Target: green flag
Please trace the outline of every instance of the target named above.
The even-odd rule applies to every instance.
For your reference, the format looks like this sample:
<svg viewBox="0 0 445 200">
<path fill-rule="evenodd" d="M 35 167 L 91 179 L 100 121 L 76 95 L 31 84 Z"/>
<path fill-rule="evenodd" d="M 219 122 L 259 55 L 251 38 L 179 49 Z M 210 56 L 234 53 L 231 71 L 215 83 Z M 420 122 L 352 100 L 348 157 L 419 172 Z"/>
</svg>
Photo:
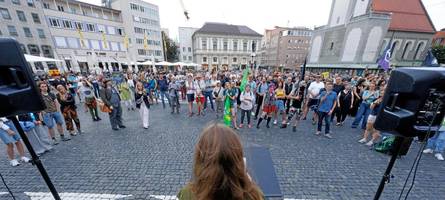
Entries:
<svg viewBox="0 0 445 200">
<path fill-rule="evenodd" d="M 243 75 L 240 87 L 241 92 L 243 92 L 245 89 L 245 85 L 246 87 L 249 71 L 249 69 L 247 68 L 243 71 Z"/>
<path fill-rule="evenodd" d="M 231 126 L 231 109 L 230 111 L 231 106 L 231 102 L 229 98 L 229 96 L 226 96 L 224 108 L 224 114 L 223 121 L 224 119 L 224 124 L 228 126 Z"/>
</svg>

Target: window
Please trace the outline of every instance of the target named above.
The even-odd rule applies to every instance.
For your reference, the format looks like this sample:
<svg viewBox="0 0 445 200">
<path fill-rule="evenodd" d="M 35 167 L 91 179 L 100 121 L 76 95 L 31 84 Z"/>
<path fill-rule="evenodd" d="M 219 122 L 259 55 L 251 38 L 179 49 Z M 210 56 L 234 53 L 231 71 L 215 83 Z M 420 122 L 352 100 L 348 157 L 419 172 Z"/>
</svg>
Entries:
<svg viewBox="0 0 445 200">
<path fill-rule="evenodd" d="M 186 52 L 186 47 L 183 47 L 182 50 L 184 52 Z"/>
<path fill-rule="evenodd" d="M 191 52 L 191 47 L 188 47 L 188 52 Z"/>
<path fill-rule="evenodd" d="M 243 44 L 243 51 L 247 51 L 247 41 L 244 41 Z"/>
<path fill-rule="evenodd" d="M 58 11 L 64 12 L 64 7 L 60 5 L 57 5 Z"/>
<path fill-rule="evenodd" d="M 93 32 L 97 31 L 96 30 L 95 25 L 93 24 L 86 24 L 87 30 Z"/>
<path fill-rule="evenodd" d="M 217 49 L 217 41 L 218 43 L 217 39 L 213 39 L 212 46 L 213 46 L 213 50 L 216 51 Z"/>
<path fill-rule="evenodd" d="M 104 25 L 102 25 L 98 24 L 97 27 L 97 28 L 99 32 L 103 32 L 106 33 L 106 29 Z"/>
<path fill-rule="evenodd" d="M 331 42 L 330 44 L 330 48 L 328 49 L 333 50 L 334 46 L 334 42 Z"/>
<path fill-rule="evenodd" d="M 146 55 L 146 50 L 142 49 L 138 49 L 138 55 Z"/>
<path fill-rule="evenodd" d="M 38 46 L 33 44 L 28 44 L 28 48 L 31 55 L 40 55 L 40 50 Z"/>
<path fill-rule="evenodd" d="M 139 44 L 143 44 L 144 42 L 144 40 L 140 38 L 136 38 L 136 43 Z"/>
<path fill-rule="evenodd" d="M 187 57 L 186 56 L 181 57 L 183 58 L 183 62 L 184 60 L 185 62 Z"/>
<path fill-rule="evenodd" d="M 206 39 L 202 39 L 201 43 L 202 41 L 202 49 L 207 49 L 207 40 Z"/>
<path fill-rule="evenodd" d="M 2 8 L 0 8 L 0 12 L 4 20 L 5 19 L 11 19 L 11 17 L 9 13 L 8 9 Z"/>
<path fill-rule="evenodd" d="M 74 38 L 71 37 L 67 38 L 68 46 L 71 48 L 75 49 L 80 48 L 80 46 L 77 39 L 78 38 Z"/>
<path fill-rule="evenodd" d="M 41 48 L 43 53 L 45 57 L 50 57 L 50 58 L 54 57 L 53 55 L 53 51 L 51 50 L 51 46 L 46 45 L 42 45 Z"/>
<path fill-rule="evenodd" d="M 50 4 L 48 3 L 43 3 L 44 8 L 46 9 L 50 9 Z"/>
<path fill-rule="evenodd" d="M 112 26 L 107 26 L 107 30 L 108 34 L 115 35 L 116 33 L 116 28 Z"/>
<path fill-rule="evenodd" d="M 144 29 L 138 27 L 134 27 L 134 29 L 135 33 L 144 34 Z"/>
<path fill-rule="evenodd" d="M 31 13 L 34 23 L 40 24 L 41 22 L 39 17 L 37 13 Z"/>
<path fill-rule="evenodd" d="M 207 61 L 207 57 L 203 57 L 202 60 L 203 63 L 206 63 Z"/>
<path fill-rule="evenodd" d="M 111 46 L 110 44 L 111 48 L 111 50 L 114 51 L 119 51 L 119 47 L 117 42 L 110 42 Z"/>
<path fill-rule="evenodd" d="M 30 7 L 34 7 L 34 0 L 27 0 L 27 5 Z"/>
<path fill-rule="evenodd" d="M 13 4 L 20 5 L 20 0 L 11 0 Z"/>
<path fill-rule="evenodd" d="M 76 14 L 77 12 L 76 8 L 72 7 L 70 7 L 70 9 L 71 13 Z"/>
<path fill-rule="evenodd" d="M 23 22 L 24 22 L 28 21 L 26 19 L 25 13 L 22 11 L 17 10 L 16 12 L 17 12 L 18 19 Z"/>
<path fill-rule="evenodd" d="M 78 30 L 84 30 L 83 27 L 82 23 L 80 22 L 72 22 L 74 23 L 74 27 Z"/>
<path fill-rule="evenodd" d="M 416 60 L 420 58 L 421 52 L 422 47 L 423 49 L 424 43 L 422 42 L 418 44 L 415 52 L 414 59 Z"/>
<path fill-rule="evenodd" d="M 251 48 L 252 52 L 256 52 L 256 42 L 254 41 L 252 41 L 252 50 Z"/>
<path fill-rule="evenodd" d="M 37 29 L 37 31 L 39 38 L 46 38 L 45 34 L 43 29 Z"/>
<path fill-rule="evenodd" d="M 228 50 L 228 42 L 227 41 L 223 41 L 223 50 L 226 51 Z"/>
<path fill-rule="evenodd" d="M 64 28 L 73 29 L 73 25 L 72 25 L 71 21 L 66 20 L 62 20 L 62 23 Z"/>
<path fill-rule="evenodd" d="M 218 62 L 218 58 L 217 57 L 213 57 L 213 61 L 214 63 Z"/>
<path fill-rule="evenodd" d="M 138 10 L 138 5 L 131 3 L 130 4 L 130 8 L 133 10 Z M 145 54 L 144 53 L 144 55 L 145 55 Z"/>
<path fill-rule="evenodd" d="M 188 56 L 188 60 L 191 61 L 192 61 L 192 56 Z"/>
<path fill-rule="evenodd" d="M 237 62 L 237 58 L 235 57 L 233 57 L 232 62 L 235 63 Z"/>
<path fill-rule="evenodd" d="M 49 18 L 50 25 L 53 27 L 60 27 L 60 24 L 58 19 L 54 18 Z"/>
<path fill-rule="evenodd" d="M 402 59 L 407 59 L 407 52 L 411 45 L 411 42 L 407 42 L 405 45 L 405 47 L 404 47 L 402 55 Z"/>
<path fill-rule="evenodd" d="M 90 40 L 91 46 L 92 48 L 96 50 L 100 50 L 100 45 L 99 40 Z"/>
<path fill-rule="evenodd" d="M 234 51 L 238 51 L 238 41 L 234 40 L 233 43 L 233 49 Z"/>
<path fill-rule="evenodd" d="M 117 28 L 117 32 L 119 36 L 120 35 L 123 36 L 124 34 L 124 30 L 121 28 Z"/>
<path fill-rule="evenodd" d="M 9 32 L 10 36 L 18 36 L 18 33 L 15 27 L 15 26 L 8 25 L 7 27 Z"/>
<path fill-rule="evenodd" d="M 389 57 L 393 57 L 393 56 L 395 53 L 395 49 L 398 45 L 398 43 L 400 42 L 396 41 L 392 44 L 391 50 L 390 53 L 391 51 L 391 56 Z"/>
<path fill-rule="evenodd" d="M 64 48 L 68 47 L 67 43 L 64 37 L 54 37 L 55 44 L 57 47 L 61 47 Z"/>
</svg>

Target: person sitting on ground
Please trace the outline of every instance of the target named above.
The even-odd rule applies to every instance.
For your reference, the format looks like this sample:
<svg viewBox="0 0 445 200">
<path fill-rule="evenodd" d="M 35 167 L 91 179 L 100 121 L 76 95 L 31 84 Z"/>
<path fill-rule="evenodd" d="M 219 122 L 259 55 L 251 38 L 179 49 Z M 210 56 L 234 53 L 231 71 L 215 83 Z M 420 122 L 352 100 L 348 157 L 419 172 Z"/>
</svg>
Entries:
<svg viewBox="0 0 445 200">
<path fill-rule="evenodd" d="M 191 182 L 181 189 L 177 196 L 179 200 L 260 200 L 264 199 L 261 191 L 254 181 L 249 177 L 244 160 L 243 149 L 239 136 L 231 129 L 223 125 L 215 123 L 205 128 L 201 135 L 199 140 L 195 148 L 193 175 Z"/>
</svg>

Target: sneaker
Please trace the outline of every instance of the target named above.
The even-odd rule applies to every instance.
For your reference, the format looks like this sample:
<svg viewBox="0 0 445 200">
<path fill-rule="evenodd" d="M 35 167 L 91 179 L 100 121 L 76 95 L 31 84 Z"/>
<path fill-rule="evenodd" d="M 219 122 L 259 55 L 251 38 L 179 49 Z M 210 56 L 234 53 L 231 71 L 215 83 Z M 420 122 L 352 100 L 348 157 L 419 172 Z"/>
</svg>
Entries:
<svg viewBox="0 0 445 200">
<path fill-rule="evenodd" d="M 18 166 L 19 165 L 21 164 L 15 159 L 12 160 L 10 160 L 10 165 L 14 167 Z"/>
<path fill-rule="evenodd" d="M 362 138 L 362 139 L 358 141 L 358 142 L 362 144 L 366 143 L 366 138 Z"/>
<path fill-rule="evenodd" d="M 365 145 L 370 147 L 374 144 L 373 141 L 370 141 L 365 144 Z"/>
<path fill-rule="evenodd" d="M 119 125 L 119 128 L 123 129 L 127 127 L 123 125 Z"/>
<path fill-rule="evenodd" d="M 69 141 L 71 139 L 64 137 L 66 136 L 62 135 L 60 136 L 62 141 Z"/>
<path fill-rule="evenodd" d="M 52 139 L 53 145 L 58 145 L 60 143 L 55 139 L 56 138 Z"/>
<path fill-rule="evenodd" d="M 444 158 L 441 153 L 436 153 L 435 156 L 438 160 L 443 161 L 444 159 Z"/>
<path fill-rule="evenodd" d="M 292 131 L 295 132 L 296 132 L 297 127 L 295 126 L 293 126 Z"/>
<path fill-rule="evenodd" d="M 319 131 L 318 131 L 314 134 L 318 136 L 322 133 Z"/>
<path fill-rule="evenodd" d="M 277 125 L 277 120 L 274 120 L 273 124 L 276 125 Z"/>
<path fill-rule="evenodd" d="M 76 136 L 78 134 L 75 132 L 71 132 L 70 135 L 72 136 Z"/>
<path fill-rule="evenodd" d="M 332 139 L 333 138 L 331 134 L 328 133 L 328 134 L 323 135 L 327 138 Z"/>
<path fill-rule="evenodd" d="M 341 126 L 341 123 L 337 123 L 336 126 Z"/>
<path fill-rule="evenodd" d="M 241 124 L 240 123 L 239 128 L 242 128 L 243 126 L 243 124 Z"/>
<path fill-rule="evenodd" d="M 21 157 L 20 161 L 25 162 L 23 163 L 28 163 L 32 160 L 27 157 L 23 156 L 24 157 Z"/>
<path fill-rule="evenodd" d="M 423 150 L 423 153 L 430 154 L 428 153 L 433 153 L 433 150 L 428 148 L 428 149 Z"/>
</svg>

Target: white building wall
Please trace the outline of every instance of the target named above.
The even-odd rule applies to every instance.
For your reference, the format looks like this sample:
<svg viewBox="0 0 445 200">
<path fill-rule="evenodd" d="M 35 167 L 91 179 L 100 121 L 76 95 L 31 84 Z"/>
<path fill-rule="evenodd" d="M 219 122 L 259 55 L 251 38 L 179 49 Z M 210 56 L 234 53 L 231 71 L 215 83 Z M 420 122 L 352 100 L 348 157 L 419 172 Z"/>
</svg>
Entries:
<svg viewBox="0 0 445 200">
<path fill-rule="evenodd" d="M 351 0 L 334 0 L 335 2 L 331 15 L 329 24 L 330 26 L 331 27 L 341 25 L 345 23 L 349 6 Z"/>
<path fill-rule="evenodd" d="M 354 10 L 354 15 L 353 13 L 354 18 L 355 16 L 359 16 L 365 14 L 366 14 L 367 9 L 369 4 L 369 0 L 356 0 L 356 4 Z"/>
<path fill-rule="evenodd" d="M 362 30 L 359 28 L 353 28 L 349 33 L 346 40 L 346 44 L 345 44 L 342 58 L 342 62 L 349 62 L 353 61 L 357 53 L 357 51 L 361 37 L 362 33 Z"/>
<path fill-rule="evenodd" d="M 362 58 L 364 62 L 371 62 L 375 60 L 378 49 L 379 46 L 383 36 L 381 27 L 373 27 L 370 32 L 367 40 L 365 49 L 363 54 L 363 58 Z"/>
<path fill-rule="evenodd" d="M 179 27 L 178 31 L 179 33 L 179 43 L 180 51 L 179 49 L 180 54 L 179 59 L 182 62 L 186 62 L 191 63 L 189 62 L 194 62 L 193 51 L 194 51 L 193 46 L 193 41 L 192 37 L 197 28 L 187 27 Z M 195 42 L 197 46 L 201 46 L 202 45 L 201 38 L 198 38 Z M 190 47 L 191 51 L 188 51 Z M 185 47 L 185 52 L 184 50 Z M 185 55 L 185 60 L 184 58 Z"/>
</svg>

